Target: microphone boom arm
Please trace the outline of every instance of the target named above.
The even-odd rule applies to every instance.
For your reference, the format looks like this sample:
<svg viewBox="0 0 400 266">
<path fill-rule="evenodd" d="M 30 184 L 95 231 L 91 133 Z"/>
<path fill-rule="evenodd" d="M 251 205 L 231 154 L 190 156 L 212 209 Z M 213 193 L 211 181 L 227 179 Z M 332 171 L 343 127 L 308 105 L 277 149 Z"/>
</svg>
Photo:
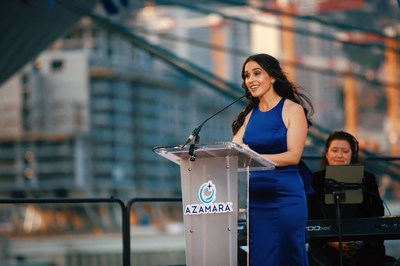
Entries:
<svg viewBox="0 0 400 266">
<path fill-rule="evenodd" d="M 182 145 L 179 147 L 182 149 L 189 143 L 193 140 L 193 138 L 195 139 L 195 143 L 193 144 L 198 144 L 199 142 L 200 137 L 199 134 L 201 130 L 203 125 L 212 118 L 214 117 L 240 100 L 245 97 L 249 97 L 249 93 L 246 93 L 246 94 L 237 99 L 233 102 L 223 108 L 205 120 L 197 127 L 192 131 L 191 135 L 187 138 L 186 142 Z"/>
</svg>

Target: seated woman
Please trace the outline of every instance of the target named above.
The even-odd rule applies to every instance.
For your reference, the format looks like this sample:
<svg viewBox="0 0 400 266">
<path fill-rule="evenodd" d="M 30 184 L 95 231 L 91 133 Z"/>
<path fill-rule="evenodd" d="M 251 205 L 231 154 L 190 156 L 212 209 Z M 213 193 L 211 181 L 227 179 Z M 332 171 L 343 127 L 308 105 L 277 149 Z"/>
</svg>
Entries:
<svg viewBox="0 0 400 266">
<path fill-rule="evenodd" d="M 338 165 L 355 164 L 359 163 L 358 152 L 359 154 L 358 141 L 350 134 L 343 131 L 335 131 L 326 140 L 324 153 L 321 162 L 321 171 L 314 173 L 312 184 L 315 194 L 308 195 L 308 208 L 310 220 L 325 219 L 336 219 L 336 204 L 325 204 L 324 200 L 325 198 L 324 188 L 325 184 L 325 167 L 328 165 Z M 386 260 L 385 251 L 383 240 L 372 240 L 370 241 L 352 241 L 342 242 L 342 256 L 344 265 L 352 265 L 375 266 L 384 265 Z M 349 218 L 374 217 L 383 216 L 384 212 L 383 202 L 379 195 L 376 179 L 372 173 L 365 171 L 364 175 L 363 202 L 359 204 L 343 204 L 340 206 L 342 219 Z M 308 253 L 310 266 L 315 265 L 322 265 L 327 266 L 340 265 L 338 245 L 338 242 L 327 242 L 322 240 L 310 239 L 309 244 Z"/>
</svg>

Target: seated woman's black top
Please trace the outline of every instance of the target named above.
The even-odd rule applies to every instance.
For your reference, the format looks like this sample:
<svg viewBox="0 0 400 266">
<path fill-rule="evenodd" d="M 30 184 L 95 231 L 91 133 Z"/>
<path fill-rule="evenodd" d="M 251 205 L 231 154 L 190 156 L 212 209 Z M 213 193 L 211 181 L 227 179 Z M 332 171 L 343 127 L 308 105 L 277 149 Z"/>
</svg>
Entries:
<svg viewBox="0 0 400 266">
<path fill-rule="evenodd" d="M 341 204 L 340 207 L 342 219 L 350 218 L 377 217 L 384 215 L 384 209 L 383 202 L 380 197 L 375 176 L 371 173 L 366 171 L 364 172 L 363 201 L 359 204 Z M 321 170 L 313 174 L 312 186 L 316 193 L 307 195 L 309 220 L 328 219 L 336 219 L 336 204 L 325 204 L 325 196 L 324 192 L 325 180 L 325 170 Z M 367 241 L 363 241 L 363 253 L 378 256 L 385 256 L 385 248 L 382 240 L 369 240 Z M 309 239 L 309 251 L 313 252 L 315 256 L 318 256 L 318 251 L 327 246 L 326 241 L 313 239 Z"/>
</svg>

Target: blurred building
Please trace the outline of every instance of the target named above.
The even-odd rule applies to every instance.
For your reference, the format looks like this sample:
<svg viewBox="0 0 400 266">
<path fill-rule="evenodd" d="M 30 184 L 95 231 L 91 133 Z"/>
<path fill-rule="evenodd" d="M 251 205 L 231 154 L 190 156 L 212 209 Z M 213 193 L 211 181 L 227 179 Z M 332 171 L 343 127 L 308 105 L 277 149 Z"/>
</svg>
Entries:
<svg viewBox="0 0 400 266">
<path fill-rule="evenodd" d="M 126 199 L 147 195 L 169 196 L 180 194 L 179 167 L 157 156 L 152 150 L 155 146 L 183 144 L 193 129 L 209 116 L 220 110 L 232 100 L 219 94 L 216 90 L 188 77 L 116 36 L 95 26 L 87 17 L 73 30 L 42 53 L 31 63 L 2 85 L 0 93 L 6 101 L 1 107 L 0 122 L 1 155 L 2 194 L 16 196 L 77 196 L 90 195 L 115 196 Z M 230 123 L 241 107 L 239 103 L 207 123 L 201 134 L 201 142 L 231 140 Z M 154 11 L 159 17 L 166 16 L 197 20 L 192 26 L 177 29 L 185 36 L 194 36 L 199 40 L 211 39 L 213 30 L 203 17 L 196 19 L 191 14 L 172 7 L 161 7 Z M 205 69 L 210 70 L 213 56 L 209 49 L 195 48 L 178 43 L 170 43 L 158 37 L 153 37 L 153 41 L 162 43 L 172 50 L 178 50 L 178 56 L 188 57 L 196 63 L 202 63 Z M 239 73 L 241 66 L 237 58 L 229 58 L 232 63 L 215 61 L 233 73 Z M 227 34 L 227 42 L 239 45 L 246 36 Z M 132 22 L 135 9 L 120 17 L 119 24 L 128 18 Z M 238 25 L 233 24 L 223 27 L 227 32 L 238 31 Z"/>
<path fill-rule="evenodd" d="M 300 4 L 295 8 L 266 0 L 266 4 L 257 6 L 214 3 L 210 6 L 219 13 L 212 12 L 206 2 L 201 5 L 133 5 L 108 18 L 116 27 L 105 28 L 86 16 L 78 25 L 5 83 L 1 88 L 0 136 L 2 148 L 0 166 L 3 185 L 0 191 L 6 195 L 11 191 L 16 195 L 25 195 L 33 189 L 48 195 L 101 195 L 125 198 L 147 195 L 180 195 L 179 168 L 151 152 L 154 146 L 182 144 L 193 129 L 232 100 L 214 87 L 205 85 L 197 77 L 201 75 L 220 78 L 235 86 L 239 92 L 241 63 L 251 53 L 266 52 L 278 58 L 287 74 L 300 85 L 310 97 L 315 107 L 314 123 L 328 131 L 343 128 L 370 141 L 377 150 L 387 147 L 389 142 L 383 133 L 387 120 L 383 92 L 384 87 L 379 87 L 359 76 L 366 67 L 348 59 L 346 44 L 340 37 L 341 28 L 300 16 L 311 11 Z M 238 103 L 208 122 L 201 133 L 201 143 L 231 140 L 230 123 L 242 106 Z M 128 31 L 148 42 L 152 49 L 164 49 L 172 54 L 175 65 L 135 45 Z M 321 139 L 312 132 L 306 153 L 320 152 Z M 201 72 L 191 76 L 180 71 L 176 65 L 186 66 L 197 65 Z M 343 10 L 358 10 L 363 2 L 351 7 L 342 7 Z M 106 15 L 99 6 L 94 13 Z M 365 51 L 365 47 L 357 47 L 359 52 Z M 330 13 L 326 5 L 323 12 Z M 374 102 L 374 95 L 380 95 Z M 279 10 L 282 14 L 272 11 Z"/>
</svg>

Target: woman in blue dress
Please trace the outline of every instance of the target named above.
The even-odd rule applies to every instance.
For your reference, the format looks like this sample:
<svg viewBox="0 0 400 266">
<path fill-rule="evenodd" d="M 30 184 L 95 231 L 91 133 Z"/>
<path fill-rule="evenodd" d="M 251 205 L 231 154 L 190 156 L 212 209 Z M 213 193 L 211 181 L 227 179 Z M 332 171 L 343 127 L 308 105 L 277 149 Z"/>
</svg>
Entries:
<svg viewBox="0 0 400 266">
<path fill-rule="evenodd" d="M 274 170 L 260 171 L 251 171 L 249 179 L 249 201 L 248 205 L 249 239 L 249 265 L 258 266 L 285 266 L 308 265 L 305 243 L 305 231 L 307 220 L 306 186 L 299 172 L 299 165 L 306 139 L 308 128 L 311 124 L 309 114 L 314 110 L 310 101 L 304 94 L 299 92 L 299 88 L 289 81 L 283 72 L 278 61 L 272 56 L 265 54 L 255 54 L 245 60 L 242 70 L 243 87 L 249 97 L 247 104 L 232 124 L 233 136 L 233 142 L 246 145 L 266 158 L 275 162 L 277 166 Z"/>
</svg>

